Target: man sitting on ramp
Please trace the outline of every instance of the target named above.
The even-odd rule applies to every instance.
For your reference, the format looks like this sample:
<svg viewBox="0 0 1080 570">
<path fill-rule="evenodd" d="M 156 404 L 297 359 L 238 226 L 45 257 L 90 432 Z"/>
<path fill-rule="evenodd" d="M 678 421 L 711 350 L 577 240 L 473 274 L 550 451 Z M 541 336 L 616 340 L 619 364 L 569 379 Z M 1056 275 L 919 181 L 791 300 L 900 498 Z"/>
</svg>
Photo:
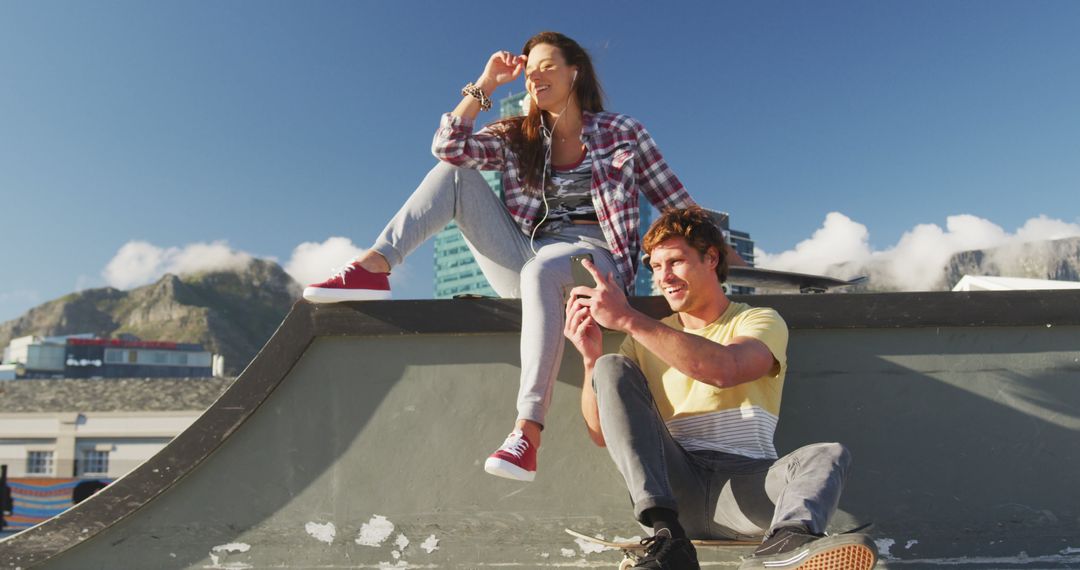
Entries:
<svg viewBox="0 0 1080 570">
<path fill-rule="evenodd" d="M 573 288 L 564 332 L 583 356 L 586 380 L 582 393 L 582 410 L 592 441 L 607 448 L 629 489 L 637 521 L 654 530 L 646 554 L 634 568 L 659 569 L 699 569 L 696 552 L 689 539 L 741 539 L 763 537 L 763 542 L 741 568 L 871 569 L 877 561 L 873 542 L 863 534 L 824 535 L 828 522 L 836 510 L 850 461 L 848 450 L 837 442 L 808 445 L 778 460 L 773 441 L 786 369 L 787 326 L 775 310 L 731 302 L 721 288 L 727 272 L 725 239 L 704 210 L 695 207 L 663 213 L 643 238 L 647 265 L 674 314 L 659 322 L 631 308 L 617 283 L 586 263 L 598 286 Z M 600 326 L 627 333 L 617 354 L 603 354 Z"/>
</svg>

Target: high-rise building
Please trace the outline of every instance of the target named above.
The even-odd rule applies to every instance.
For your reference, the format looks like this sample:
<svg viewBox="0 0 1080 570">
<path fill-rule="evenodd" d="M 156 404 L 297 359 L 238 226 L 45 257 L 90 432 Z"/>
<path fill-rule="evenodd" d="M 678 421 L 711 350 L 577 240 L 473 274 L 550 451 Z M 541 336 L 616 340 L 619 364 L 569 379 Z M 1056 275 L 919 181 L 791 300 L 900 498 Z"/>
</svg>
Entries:
<svg viewBox="0 0 1080 570">
<path fill-rule="evenodd" d="M 641 263 L 635 278 L 634 291 L 634 295 L 641 296 L 649 296 L 654 295 L 652 280 L 652 271 Z M 639 238 L 643 239 L 645 234 L 655 218 L 655 210 L 646 200 L 640 201 L 639 228 Z"/>
<path fill-rule="evenodd" d="M 464 294 L 472 294 L 492 296 L 497 295 L 485 278 L 456 223 L 452 222 L 436 236 L 434 243 L 434 264 L 435 270 L 434 297 L 442 299 Z M 500 117 L 507 118 L 526 114 L 528 102 L 527 92 L 512 94 L 499 101 Z M 499 197 L 503 196 L 501 172 L 493 171 L 482 171 L 481 174 Z"/>
<path fill-rule="evenodd" d="M 748 233 L 730 228 L 730 215 L 725 212 L 721 212 L 713 210 L 708 210 L 720 228 L 726 240 L 739 255 L 746 261 L 749 266 L 754 267 L 754 243 Z M 729 285 L 731 294 L 754 294 L 754 288 L 752 287 Z"/>
</svg>

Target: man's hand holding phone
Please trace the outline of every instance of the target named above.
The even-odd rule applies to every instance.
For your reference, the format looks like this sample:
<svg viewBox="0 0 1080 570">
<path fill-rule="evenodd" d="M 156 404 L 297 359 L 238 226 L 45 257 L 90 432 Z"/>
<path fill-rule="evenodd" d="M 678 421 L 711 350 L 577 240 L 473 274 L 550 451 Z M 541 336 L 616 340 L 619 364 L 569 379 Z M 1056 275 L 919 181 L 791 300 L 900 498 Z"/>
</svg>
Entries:
<svg viewBox="0 0 1080 570">
<path fill-rule="evenodd" d="M 588 309 L 588 314 L 592 321 L 605 328 L 625 332 L 629 326 L 630 321 L 639 314 L 630 306 L 623 290 L 611 273 L 603 277 L 589 259 L 583 259 L 581 265 L 595 282 L 595 287 L 579 285 L 571 289 L 571 299 Z"/>
<path fill-rule="evenodd" d="M 575 285 L 568 299 L 565 319 L 564 334 L 582 355 L 587 368 L 591 368 L 592 364 L 603 354 L 602 343 L 602 332 L 590 314 L 589 308 L 584 305 L 583 301 L 589 293 L 582 293 L 582 291 L 594 292 L 597 282 L 592 274 L 585 266 L 586 262 L 592 267 L 592 254 L 582 254 L 570 256 L 571 272 Z"/>
<path fill-rule="evenodd" d="M 598 358 L 603 355 L 602 332 L 589 313 L 589 309 L 582 302 L 582 297 L 572 296 L 567 305 L 564 330 L 564 336 L 569 339 L 581 355 L 585 366 L 590 369 Z"/>
</svg>

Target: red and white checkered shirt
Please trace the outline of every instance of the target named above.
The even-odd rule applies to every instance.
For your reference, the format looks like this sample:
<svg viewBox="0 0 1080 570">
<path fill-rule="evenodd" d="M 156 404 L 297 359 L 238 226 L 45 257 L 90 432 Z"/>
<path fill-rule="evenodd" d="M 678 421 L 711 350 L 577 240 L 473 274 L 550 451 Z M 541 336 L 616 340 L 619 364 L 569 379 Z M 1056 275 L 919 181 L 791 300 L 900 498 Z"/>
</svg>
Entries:
<svg viewBox="0 0 1080 570">
<path fill-rule="evenodd" d="M 607 241 L 621 279 L 628 291 L 632 291 L 641 245 L 639 235 L 639 192 L 660 210 L 696 205 L 681 183 L 665 162 L 652 138 L 641 124 L 629 116 L 606 112 L 594 113 L 582 112 L 582 141 L 592 163 L 592 199 L 600 226 Z M 518 158 L 506 140 L 486 128 L 473 133 L 473 121 L 446 113 L 434 137 L 432 150 L 436 158 L 459 167 L 481 170 L 498 170 L 503 172 L 504 203 L 523 233 L 530 236 L 543 211 L 543 203 L 539 192 L 527 193 L 524 189 Z"/>
</svg>

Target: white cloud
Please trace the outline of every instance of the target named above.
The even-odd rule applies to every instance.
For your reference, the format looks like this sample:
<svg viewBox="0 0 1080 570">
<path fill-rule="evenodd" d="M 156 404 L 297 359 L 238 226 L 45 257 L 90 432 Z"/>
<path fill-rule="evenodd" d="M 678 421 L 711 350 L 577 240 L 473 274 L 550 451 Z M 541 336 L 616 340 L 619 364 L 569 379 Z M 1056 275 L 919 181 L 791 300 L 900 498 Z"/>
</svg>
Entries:
<svg viewBox="0 0 1080 570">
<path fill-rule="evenodd" d="M 225 270 L 245 266 L 252 258 L 251 254 L 231 249 L 224 240 L 207 243 L 195 243 L 180 247 L 162 248 L 147 242 L 134 240 L 121 247 L 102 272 L 102 276 L 108 285 L 122 289 L 127 289 L 150 283 L 166 273 L 181 275 L 205 271 Z"/>
<path fill-rule="evenodd" d="M 216 271 L 232 269 L 245 266 L 254 258 L 251 254 L 230 249 L 224 240 L 211 243 L 198 243 L 190 244 L 180 249 L 170 261 L 168 272 L 178 274 L 186 274 L 207 271 Z"/>
<path fill-rule="evenodd" d="M 883 264 L 881 270 L 886 282 L 896 289 L 919 291 L 937 289 L 944 276 L 944 270 L 951 256 L 960 251 L 991 248 L 1007 243 L 1010 237 L 1002 228 L 987 220 L 970 215 L 956 215 L 947 217 L 945 230 L 934 224 L 919 224 L 904 234 L 893 248 L 875 254 L 875 258 Z M 874 275 L 880 280 L 883 275 Z"/>
<path fill-rule="evenodd" d="M 775 255 L 771 255 L 759 249 L 755 251 L 755 258 L 759 266 L 780 270 L 804 273 L 821 273 L 827 268 L 844 263 L 862 264 L 870 257 L 869 232 L 866 226 L 856 222 L 839 212 L 832 212 L 827 215 L 822 227 L 815 231 L 811 237 L 796 244 L 795 248 Z"/>
<path fill-rule="evenodd" d="M 321 243 L 315 242 L 305 242 L 295 247 L 289 260 L 283 269 L 302 285 L 320 282 L 328 278 L 335 269 L 343 266 L 365 251 L 355 245 L 348 238 L 340 237 L 331 237 Z"/>
<path fill-rule="evenodd" d="M 133 240 L 123 245 L 100 273 L 104 284 L 121 289 L 128 289 L 151 283 L 167 273 L 182 275 L 207 271 L 227 270 L 244 266 L 254 258 L 252 254 L 230 248 L 226 241 L 200 242 L 177 247 L 161 247 L 145 241 Z M 302 285 L 325 280 L 336 269 L 346 264 L 365 251 L 343 237 L 332 237 L 322 242 L 305 242 L 295 247 L 283 269 Z M 395 268 L 391 280 L 392 285 L 408 278 L 409 270 L 405 263 Z M 77 291 L 95 285 L 100 281 L 87 276 L 79 276 L 75 283 Z M 276 258 L 259 256 L 276 262 Z"/>
<path fill-rule="evenodd" d="M 858 274 L 870 274 L 872 282 L 879 286 L 908 291 L 932 290 L 942 285 L 945 267 L 952 255 L 961 251 L 993 248 L 1026 242 L 1080 236 L 1080 225 L 1042 216 L 1030 219 L 1013 233 L 1009 233 L 999 226 L 985 219 L 968 214 L 948 216 L 944 229 L 935 224 L 920 224 L 905 232 L 893 247 L 874 252 L 869 245 L 869 233 L 866 227 L 837 212 L 827 215 L 822 227 L 809 238 L 797 244 L 793 249 L 776 254 L 770 254 L 761 250 L 754 252 L 759 266 L 772 269 L 830 275 L 847 279 Z"/>
<path fill-rule="evenodd" d="M 147 242 L 137 241 L 131 241 L 122 246 L 103 271 L 102 276 L 109 285 L 123 289 L 129 288 L 149 282 L 161 274 L 162 261 L 166 251 Z"/>
<path fill-rule="evenodd" d="M 1080 225 L 1049 218 L 1044 215 L 1030 219 L 1016 232 L 1016 240 L 1021 242 L 1060 239 L 1080 235 Z"/>
</svg>

